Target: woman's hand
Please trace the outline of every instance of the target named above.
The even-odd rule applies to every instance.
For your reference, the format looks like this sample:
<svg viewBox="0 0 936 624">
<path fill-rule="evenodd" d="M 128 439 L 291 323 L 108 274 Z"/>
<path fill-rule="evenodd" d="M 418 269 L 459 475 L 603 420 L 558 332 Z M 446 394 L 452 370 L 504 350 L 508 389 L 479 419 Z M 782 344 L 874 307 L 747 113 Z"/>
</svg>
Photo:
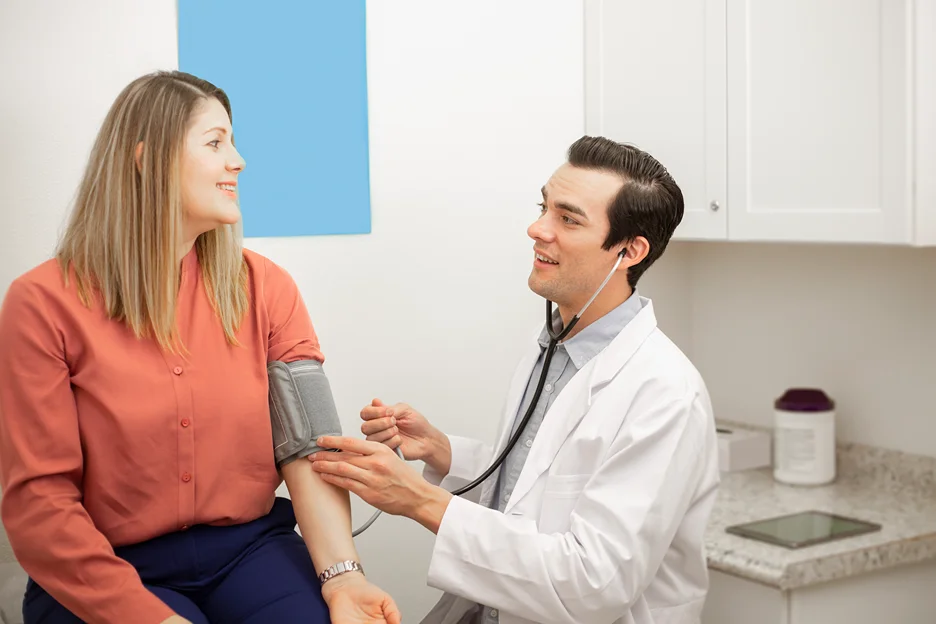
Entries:
<svg viewBox="0 0 936 624">
<path fill-rule="evenodd" d="M 178 615 L 173 615 L 166 619 L 160 624 L 192 624 L 190 621 Z"/>
<path fill-rule="evenodd" d="M 349 572 L 326 582 L 322 588 L 323 597 L 328 605 L 332 624 L 402 624 L 401 613 L 393 600 L 386 592 L 366 580 L 364 576 L 355 572 Z"/>
</svg>

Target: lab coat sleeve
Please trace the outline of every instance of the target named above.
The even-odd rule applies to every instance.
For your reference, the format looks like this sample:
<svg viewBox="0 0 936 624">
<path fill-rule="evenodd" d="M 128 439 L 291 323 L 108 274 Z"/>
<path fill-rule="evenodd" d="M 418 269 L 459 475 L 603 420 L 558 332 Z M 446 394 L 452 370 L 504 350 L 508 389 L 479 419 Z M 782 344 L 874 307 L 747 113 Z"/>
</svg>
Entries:
<svg viewBox="0 0 936 624">
<path fill-rule="evenodd" d="M 477 440 L 456 436 L 448 435 L 452 454 L 451 466 L 448 474 L 443 475 L 426 464 L 423 475 L 426 480 L 447 490 L 451 491 L 468 484 L 487 469 L 493 453 L 492 447 Z M 464 494 L 471 500 L 477 500 L 481 490 L 480 486 Z"/>
<path fill-rule="evenodd" d="M 442 521 L 432 555 L 427 584 L 522 618 L 544 623 L 612 622 L 626 612 L 649 584 L 659 566 L 695 494 L 702 475 L 711 418 L 702 397 L 686 396 L 629 414 L 601 467 L 592 475 L 574 504 L 569 531 L 563 534 L 540 534 L 535 518 L 506 515 L 455 497 L 450 503 Z M 551 505 L 548 490 L 544 495 L 544 509 Z"/>
</svg>

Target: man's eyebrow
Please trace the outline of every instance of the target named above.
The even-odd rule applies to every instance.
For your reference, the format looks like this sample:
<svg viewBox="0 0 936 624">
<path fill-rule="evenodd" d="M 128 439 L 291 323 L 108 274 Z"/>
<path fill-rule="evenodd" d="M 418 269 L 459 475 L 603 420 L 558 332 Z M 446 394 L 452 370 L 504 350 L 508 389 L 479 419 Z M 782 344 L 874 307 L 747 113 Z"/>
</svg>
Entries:
<svg viewBox="0 0 936 624">
<path fill-rule="evenodd" d="M 562 202 L 557 202 L 556 207 L 560 209 L 577 215 L 588 221 L 588 217 L 584 210 L 576 206 Z M 542 186 L 541 191 L 544 200 L 547 199 L 547 192 L 545 186 Z"/>
<path fill-rule="evenodd" d="M 556 202 L 556 207 L 560 209 L 577 215 L 581 217 L 586 220 L 588 220 L 587 214 L 580 208 L 576 206 L 569 204 L 561 202 Z"/>
</svg>

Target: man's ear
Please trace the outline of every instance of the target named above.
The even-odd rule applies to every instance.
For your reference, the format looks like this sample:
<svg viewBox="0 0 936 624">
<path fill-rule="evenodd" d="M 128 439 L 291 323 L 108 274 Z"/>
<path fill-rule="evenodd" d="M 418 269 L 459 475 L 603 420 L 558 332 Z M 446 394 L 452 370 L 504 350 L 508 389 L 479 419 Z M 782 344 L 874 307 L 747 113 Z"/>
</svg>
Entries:
<svg viewBox="0 0 936 624">
<path fill-rule="evenodd" d="M 137 145 L 135 149 L 135 158 L 136 166 L 139 173 L 142 169 L 141 160 L 142 162 L 142 154 L 144 145 L 141 140 Z"/>
<path fill-rule="evenodd" d="M 623 269 L 638 264 L 646 258 L 650 250 L 650 245 L 648 240 L 642 236 L 637 236 L 623 247 L 620 252 L 624 257 L 619 269 Z"/>
</svg>

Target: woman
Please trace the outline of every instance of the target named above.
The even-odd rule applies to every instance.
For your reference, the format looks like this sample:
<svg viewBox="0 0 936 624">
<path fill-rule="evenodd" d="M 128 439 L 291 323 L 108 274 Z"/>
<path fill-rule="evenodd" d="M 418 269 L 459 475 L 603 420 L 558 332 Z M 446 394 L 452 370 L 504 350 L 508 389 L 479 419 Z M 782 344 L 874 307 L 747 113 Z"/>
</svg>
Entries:
<svg viewBox="0 0 936 624">
<path fill-rule="evenodd" d="M 243 249 L 236 228 L 240 218 L 235 184 L 244 164 L 234 145 L 227 94 L 208 82 L 181 72 L 161 72 L 137 78 L 115 99 L 94 145 L 70 221 L 55 258 L 22 275 L 11 285 L 0 311 L 0 467 L 3 521 L 16 556 L 31 578 L 23 605 L 26 624 L 87 623 L 329 622 L 342 623 L 401 621 L 393 599 L 354 570 L 320 583 L 318 575 L 339 561 L 359 560 L 352 540 L 348 496 L 313 473 L 308 461 L 294 461 L 278 473 L 274 463 L 268 405 L 266 365 L 270 361 L 325 360 L 303 301 L 290 275 L 266 258 Z M 274 495 L 284 478 L 293 502 Z"/>
</svg>

